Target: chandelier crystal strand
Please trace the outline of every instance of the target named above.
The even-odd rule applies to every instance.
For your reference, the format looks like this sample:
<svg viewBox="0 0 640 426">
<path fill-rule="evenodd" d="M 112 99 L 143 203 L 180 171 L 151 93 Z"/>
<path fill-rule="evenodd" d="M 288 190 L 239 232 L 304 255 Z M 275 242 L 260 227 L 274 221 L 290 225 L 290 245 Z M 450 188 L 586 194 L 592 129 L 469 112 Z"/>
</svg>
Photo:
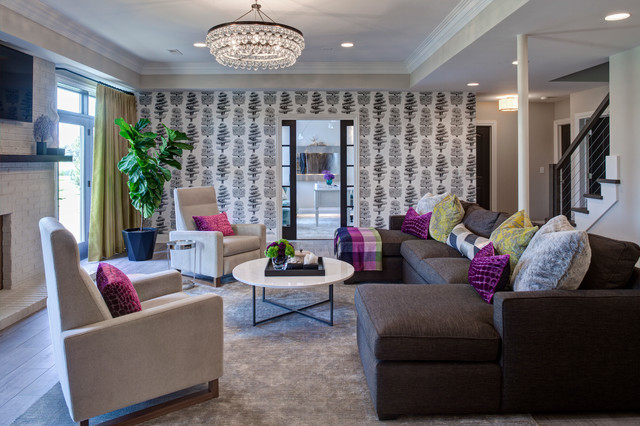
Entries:
<svg viewBox="0 0 640 426">
<path fill-rule="evenodd" d="M 258 70 L 259 69 L 275 69 L 289 67 L 295 63 L 305 46 L 303 34 L 295 28 L 282 24 L 264 21 L 263 14 L 260 10 L 260 6 L 257 2 L 251 7 L 263 21 L 237 21 L 221 24 L 213 27 L 208 31 L 206 42 L 211 54 L 215 56 L 217 62 L 223 65 L 235 68 Z"/>
</svg>

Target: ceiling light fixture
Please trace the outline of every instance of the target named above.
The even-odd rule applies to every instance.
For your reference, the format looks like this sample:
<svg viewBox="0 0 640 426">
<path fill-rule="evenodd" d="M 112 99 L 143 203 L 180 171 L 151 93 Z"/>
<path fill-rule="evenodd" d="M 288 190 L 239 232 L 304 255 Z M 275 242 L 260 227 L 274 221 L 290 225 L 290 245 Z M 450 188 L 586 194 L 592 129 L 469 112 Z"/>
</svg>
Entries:
<svg viewBox="0 0 640 426">
<path fill-rule="evenodd" d="M 479 83 L 475 82 L 471 82 L 467 83 L 467 87 L 468 86 L 472 87 L 479 86 Z"/>
<path fill-rule="evenodd" d="M 619 12 L 621 13 L 616 13 L 608 15 L 605 18 L 606 21 L 616 21 L 623 20 L 628 18 L 632 15 L 631 14 L 627 12 Z"/>
<path fill-rule="evenodd" d="M 195 47 L 202 48 L 207 47 L 207 44 L 203 42 L 197 42 L 193 43 L 194 48 Z"/>
<path fill-rule="evenodd" d="M 507 95 L 498 97 L 498 110 L 508 112 L 511 111 L 518 111 L 518 95 Z"/>
<path fill-rule="evenodd" d="M 343 42 L 342 44 L 341 42 L 341 47 L 348 48 L 355 46 L 353 42 Z"/>
<path fill-rule="evenodd" d="M 245 69 L 275 69 L 289 67 L 295 63 L 305 46 L 304 38 L 302 32 L 293 27 L 277 23 L 262 11 L 257 1 L 251 5 L 251 10 L 234 21 L 214 26 L 207 32 L 206 43 L 218 63 L 229 67 Z M 253 12 L 255 20 L 249 21 L 241 21 L 245 16 Z"/>
</svg>

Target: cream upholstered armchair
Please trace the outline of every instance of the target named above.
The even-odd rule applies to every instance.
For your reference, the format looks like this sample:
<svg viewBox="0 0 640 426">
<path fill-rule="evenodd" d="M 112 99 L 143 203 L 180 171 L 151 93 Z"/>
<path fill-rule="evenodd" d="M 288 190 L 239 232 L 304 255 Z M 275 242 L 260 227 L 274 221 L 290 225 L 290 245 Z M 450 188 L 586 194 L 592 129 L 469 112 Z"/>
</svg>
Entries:
<svg viewBox="0 0 640 426">
<path fill-rule="evenodd" d="M 90 418 L 207 382 L 209 388 L 184 398 L 193 404 L 218 396 L 218 379 L 223 374 L 223 310 L 221 297 L 213 294 L 191 296 L 181 291 L 182 277 L 177 271 L 166 271 L 131 279 L 141 301 L 142 311 L 113 318 L 97 287 L 79 263 L 78 246 L 72 234 L 55 219 L 50 217 L 39 220 L 48 296 L 47 304 L 55 363 L 63 393 L 72 419 L 87 425 Z M 156 410 L 157 415 L 186 406 L 186 402 L 162 403 L 163 412 Z M 154 415 L 145 413 L 150 419 Z"/>
<path fill-rule="evenodd" d="M 195 270 L 196 274 L 212 277 L 215 285 L 220 285 L 220 278 L 224 275 L 230 274 L 235 266 L 246 261 L 264 257 L 264 252 L 266 248 L 266 228 L 264 224 L 232 224 L 234 236 L 223 236 L 221 232 L 213 231 L 198 231 L 193 216 L 207 216 L 219 214 L 215 190 L 213 186 L 203 187 L 180 188 L 174 190 L 176 222 L 176 231 L 169 232 L 171 240 L 192 240 L 196 242 L 196 251 Z M 180 270 L 192 271 L 193 267 L 192 253 L 185 251 L 172 253 L 171 259 L 173 267 Z"/>
</svg>

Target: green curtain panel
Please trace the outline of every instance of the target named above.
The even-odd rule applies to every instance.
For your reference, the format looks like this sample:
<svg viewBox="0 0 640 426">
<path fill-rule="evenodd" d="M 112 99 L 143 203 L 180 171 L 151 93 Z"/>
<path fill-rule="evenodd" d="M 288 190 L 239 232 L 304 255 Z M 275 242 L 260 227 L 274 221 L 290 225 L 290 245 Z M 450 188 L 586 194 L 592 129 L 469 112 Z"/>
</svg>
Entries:
<svg viewBox="0 0 640 426">
<path fill-rule="evenodd" d="M 121 233 L 123 229 L 140 226 L 140 215 L 131 205 L 127 185 L 127 178 L 117 168 L 117 162 L 128 152 L 128 143 L 119 136 L 119 127 L 113 123 L 117 117 L 123 117 L 129 124 L 137 121 L 135 97 L 98 84 L 96 96 L 96 106 L 92 187 L 88 261 L 96 261 L 110 257 L 125 250 L 124 242 Z"/>
</svg>

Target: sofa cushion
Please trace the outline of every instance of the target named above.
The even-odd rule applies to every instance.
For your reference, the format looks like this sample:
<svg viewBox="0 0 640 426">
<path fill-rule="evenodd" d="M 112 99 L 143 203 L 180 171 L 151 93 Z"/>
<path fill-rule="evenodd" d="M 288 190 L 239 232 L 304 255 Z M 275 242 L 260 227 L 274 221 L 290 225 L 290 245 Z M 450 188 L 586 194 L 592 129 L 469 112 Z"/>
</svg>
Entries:
<svg viewBox="0 0 640 426">
<path fill-rule="evenodd" d="M 378 360 L 435 361 L 468 361 L 472 362 L 497 361 L 500 339 L 493 325 L 493 310 L 491 305 L 486 304 L 471 286 L 445 285 L 414 285 L 408 284 L 390 285 L 366 284 L 358 287 L 355 294 L 355 304 L 358 315 L 367 343 Z"/>
<path fill-rule="evenodd" d="M 377 229 L 381 238 L 382 244 L 382 253 L 383 257 L 388 256 L 401 256 L 401 244 L 405 241 L 414 240 L 421 241 L 418 237 L 404 233 L 399 230 L 393 230 Z"/>
<path fill-rule="evenodd" d="M 586 232 L 575 229 L 564 215 L 560 215 L 551 219 L 534 235 L 519 261 L 513 274 L 512 283 L 514 291 L 532 291 L 557 289 L 574 290 L 578 288 L 588 269 L 591 258 L 591 253 Z"/>
<path fill-rule="evenodd" d="M 438 195 L 434 195 L 429 192 L 419 200 L 417 205 L 416 210 L 419 215 L 423 215 L 429 213 L 433 211 L 435 206 L 445 198 L 445 197 L 450 194 L 446 192 Z"/>
<path fill-rule="evenodd" d="M 440 258 L 444 257 L 455 258 L 461 258 L 462 256 L 457 250 L 443 243 L 433 240 L 408 240 L 401 244 L 400 252 L 404 259 L 412 265 L 416 264 L 420 261 L 427 258 Z"/>
<path fill-rule="evenodd" d="M 640 256 L 640 246 L 632 242 L 616 240 L 595 234 L 588 234 L 589 245 L 592 253 L 590 266 L 579 288 L 582 289 L 612 289 L 627 288 L 636 262 Z"/>
<path fill-rule="evenodd" d="M 487 303 L 492 303 L 493 297 L 496 292 L 504 289 L 509 281 L 510 272 L 509 269 L 509 255 L 495 255 L 493 244 L 490 243 L 479 251 L 472 261 L 469 267 L 468 274 L 469 283 Z"/>
<path fill-rule="evenodd" d="M 506 220 L 509 218 L 509 214 L 487 210 L 476 204 L 472 204 L 467 208 L 462 222 L 468 230 L 475 234 L 485 238 L 489 238 L 492 232 Z"/>
<path fill-rule="evenodd" d="M 107 263 L 100 262 L 98 266 L 96 274 L 96 284 L 113 318 L 132 313 L 137 312 L 142 310 L 141 304 L 138 295 L 129 278 L 120 270 L 116 267 Z"/>
<path fill-rule="evenodd" d="M 419 215 L 411 206 L 405 216 L 405 218 L 401 227 L 401 231 L 408 234 L 415 236 L 422 239 L 427 239 L 429 234 L 429 225 L 432 214 L 431 212 L 425 214 Z"/>
<path fill-rule="evenodd" d="M 223 252 L 225 257 L 237 254 L 251 251 L 260 249 L 260 239 L 256 236 L 233 235 L 223 237 Z"/>
<path fill-rule="evenodd" d="M 460 253 L 469 259 L 473 259 L 478 252 L 484 247 L 490 243 L 489 239 L 476 235 L 467 229 L 464 224 L 460 223 L 453 228 L 447 240 L 447 244 L 452 247 L 457 249 Z"/>
<path fill-rule="evenodd" d="M 510 270 L 513 272 L 522 254 L 537 231 L 538 227 L 533 225 L 523 209 L 510 217 L 491 233 L 490 239 L 497 254 L 501 255 L 510 254 Z"/>
<path fill-rule="evenodd" d="M 456 195 L 449 194 L 439 203 L 435 207 L 433 211 L 429 227 L 429 233 L 435 240 L 446 243 L 447 238 L 451 231 L 457 224 L 461 222 L 464 216 L 464 210 Z"/>
<path fill-rule="evenodd" d="M 471 261 L 463 256 L 459 258 L 428 258 L 423 260 L 416 264 L 411 265 L 422 278 L 429 284 L 442 284 L 449 283 L 453 284 L 462 283 L 468 283 L 468 273 Z"/>
<path fill-rule="evenodd" d="M 222 213 L 214 215 L 208 216 L 192 216 L 198 230 L 201 231 L 217 231 L 222 232 L 223 236 L 231 236 L 235 234 L 230 223 L 227 216 L 226 212 L 222 212 Z"/>
</svg>

